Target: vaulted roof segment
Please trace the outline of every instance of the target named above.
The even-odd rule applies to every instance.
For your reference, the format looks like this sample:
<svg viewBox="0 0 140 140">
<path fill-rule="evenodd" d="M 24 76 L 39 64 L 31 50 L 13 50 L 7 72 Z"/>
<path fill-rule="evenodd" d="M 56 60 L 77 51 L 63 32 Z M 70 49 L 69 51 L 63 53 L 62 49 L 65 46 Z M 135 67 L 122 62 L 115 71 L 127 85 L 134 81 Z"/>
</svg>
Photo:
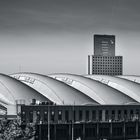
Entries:
<svg viewBox="0 0 140 140">
<path fill-rule="evenodd" d="M 79 90 L 85 94 L 93 99 L 100 104 L 126 104 L 130 103 L 137 102 L 136 100 L 132 98 L 120 91 L 107 85 L 100 82 L 91 78 L 86 77 L 79 75 L 70 74 L 66 74 L 60 73 L 62 74 L 50 74 L 49 76 L 54 78 L 67 84 L 70 86 Z"/>
<path fill-rule="evenodd" d="M 140 85 L 137 83 L 121 78 L 113 76 L 101 75 L 88 75 L 84 76 L 87 77 L 91 79 L 93 79 L 111 87 L 117 90 L 118 90 L 131 98 L 140 103 Z"/>
<path fill-rule="evenodd" d="M 11 76 L 22 82 L 31 87 L 53 102 L 57 104 L 63 105 L 64 104 L 68 104 L 73 105 L 73 104 L 77 105 L 88 104 L 90 103 L 95 104 L 99 104 L 94 99 L 90 97 L 78 90 L 62 82 L 50 77 L 44 75 L 33 73 L 15 73 L 17 74 L 12 74 Z"/>
</svg>

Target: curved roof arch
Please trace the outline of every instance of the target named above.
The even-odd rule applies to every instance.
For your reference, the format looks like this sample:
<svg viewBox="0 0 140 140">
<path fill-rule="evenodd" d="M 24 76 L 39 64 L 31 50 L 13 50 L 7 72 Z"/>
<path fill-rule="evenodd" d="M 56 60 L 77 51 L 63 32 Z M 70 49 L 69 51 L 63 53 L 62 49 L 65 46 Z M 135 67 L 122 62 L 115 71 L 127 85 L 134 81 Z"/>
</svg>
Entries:
<svg viewBox="0 0 140 140">
<path fill-rule="evenodd" d="M 69 86 L 64 83 L 52 78 L 47 76 L 34 73 L 15 73 L 17 74 L 12 74 L 11 76 L 19 80 L 24 83 L 33 88 L 42 94 L 46 97 L 48 98 L 53 102 L 59 104 L 71 104 L 80 105 L 85 103 L 91 103 L 98 104 L 95 100 L 89 97 L 78 90 L 75 89 Z"/>
<path fill-rule="evenodd" d="M 104 75 L 87 75 L 84 77 L 86 77 L 96 80 L 109 86 L 122 92 L 126 95 L 127 95 L 131 98 L 137 101 L 138 102 L 140 102 L 140 85 L 131 81 L 117 77 Z"/>
<path fill-rule="evenodd" d="M 10 115 L 15 115 L 16 113 L 16 101 L 20 102 L 21 103 L 30 104 L 32 99 L 36 98 L 35 99 L 37 100 L 42 101 L 47 101 L 48 99 L 44 96 L 40 94 L 40 93 L 28 86 L 17 80 L 16 79 L 9 76 L 8 75 L 0 74 L 0 102 L 3 106 L 7 108 L 7 114 Z"/>
<path fill-rule="evenodd" d="M 136 102 L 135 100 L 131 98 L 119 91 L 106 85 L 99 82 L 95 80 L 91 79 L 88 78 L 83 76 L 71 74 L 50 74 L 49 76 L 54 78 L 55 79 L 59 80 L 79 90 L 87 95 L 98 102 L 100 104 L 125 104 L 131 102 Z"/>
<path fill-rule="evenodd" d="M 40 94 L 40 93 L 24 84 L 21 82 L 9 76 L 2 74 L 0 74 L 0 101 L 6 104 L 12 104 L 14 105 L 16 100 L 25 100 L 25 101 L 28 105 L 31 101 L 31 99 L 36 98 L 37 100 L 44 101 L 49 100 L 44 96 Z"/>
<path fill-rule="evenodd" d="M 128 80 L 132 81 L 136 83 L 139 83 L 140 85 L 140 76 L 134 75 L 120 75 L 122 76 L 117 76 L 117 77 Z"/>
</svg>

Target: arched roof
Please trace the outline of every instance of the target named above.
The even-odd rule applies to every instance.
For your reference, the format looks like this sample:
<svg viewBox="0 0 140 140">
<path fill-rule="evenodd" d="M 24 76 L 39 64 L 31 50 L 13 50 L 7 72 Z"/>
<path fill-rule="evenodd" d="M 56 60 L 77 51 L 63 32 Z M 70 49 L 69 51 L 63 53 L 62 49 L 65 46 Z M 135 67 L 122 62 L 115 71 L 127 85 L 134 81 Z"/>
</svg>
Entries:
<svg viewBox="0 0 140 140">
<path fill-rule="evenodd" d="M 140 76 L 134 75 L 122 75 L 120 76 L 116 76 L 120 78 L 121 78 L 132 81 L 136 83 L 140 83 Z"/>
<path fill-rule="evenodd" d="M 55 78 L 53 79 L 55 79 L 59 80 L 69 85 L 70 86 L 79 90 L 93 99 L 100 104 L 126 104 L 132 102 L 136 102 L 135 100 L 129 97 L 121 92 L 102 83 L 92 79 L 90 79 L 86 77 L 78 75 L 70 74 L 52 74 L 48 76 Z"/>
<path fill-rule="evenodd" d="M 31 101 L 31 99 L 36 98 L 37 100 L 44 101 L 49 100 L 44 96 L 40 94 L 40 93 L 26 85 L 19 81 L 9 76 L 2 74 L 0 74 L 0 102 L 2 102 L 6 104 L 12 104 L 14 105 L 16 100 L 25 100 L 26 104 L 29 104 Z"/>
<path fill-rule="evenodd" d="M 109 86 L 122 92 L 126 95 L 127 95 L 138 102 L 140 102 L 140 85 L 131 81 L 117 77 L 112 76 L 100 75 L 86 75 L 88 76 L 84 76 L 98 81 L 101 81 L 99 82 L 103 83 Z"/>
<path fill-rule="evenodd" d="M 72 104 L 79 105 L 89 103 L 97 104 L 97 102 L 93 99 L 84 94 L 78 90 L 75 89 L 71 87 L 64 83 L 52 78 L 47 76 L 34 73 L 18 73 L 16 74 L 12 74 L 11 76 L 21 81 L 29 86 L 33 88 L 39 92 L 43 95 L 48 98 L 53 102 L 59 104 Z"/>
<path fill-rule="evenodd" d="M 26 104 L 30 104 L 32 99 L 34 99 L 34 98 L 40 101 L 44 101 L 49 100 L 44 96 L 40 94 L 40 93 L 28 86 L 17 80 L 16 79 L 6 75 L 2 74 L 0 74 L 0 102 L 3 106 L 7 108 L 7 113 L 8 115 L 12 115 L 16 114 L 16 101 L 19 101 Z"/>
</svg>

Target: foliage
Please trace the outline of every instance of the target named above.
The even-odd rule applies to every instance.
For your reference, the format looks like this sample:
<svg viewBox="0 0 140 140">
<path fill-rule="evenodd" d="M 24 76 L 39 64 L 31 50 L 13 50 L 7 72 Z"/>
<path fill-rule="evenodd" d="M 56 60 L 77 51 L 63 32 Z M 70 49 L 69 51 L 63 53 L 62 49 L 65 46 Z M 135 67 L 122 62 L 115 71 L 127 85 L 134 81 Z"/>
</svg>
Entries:
<svg viewBox="0 0 140 140">
<path fill-rule="evenodd" d="M 5 119 L 4 119 L 0 121 L 0 140 L 29 140 L 29 139 L 34 137 L 35 133 L 35 125 L 33 124 L 27 124 L 27 125 L 23 127 L 21 126 L 19 121 L 17 120 L 13 120 L 9 121 Z"/>
</svg>

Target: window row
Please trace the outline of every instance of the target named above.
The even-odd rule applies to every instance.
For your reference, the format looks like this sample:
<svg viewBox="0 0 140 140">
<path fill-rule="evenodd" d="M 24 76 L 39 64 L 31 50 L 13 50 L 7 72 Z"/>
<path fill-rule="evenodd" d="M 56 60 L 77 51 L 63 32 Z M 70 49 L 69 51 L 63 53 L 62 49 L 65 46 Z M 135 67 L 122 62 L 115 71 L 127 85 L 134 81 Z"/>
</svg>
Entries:
<svg viewBox="0 0 140 140">
<path fill-rule="evenodd" d="M 134 110 L 83 110 L 75 110 L 71 111 L 67 110 L 64 111 L 60 110 L 57 112 L 51 111 L 50 110 L 49 115 L 47 111 L 44 111 L 43 114 L 38 111 L 30 111 L 28 114 L 28 118 L 27 115 L 25 112 L 22 112 L 22 120 L 25 121 L 28 119 L 29 122 L 39 122 L 41 121 L 45 123 L 45 122 L 52 121 L 50 122 L 58 121 L 56 122 L 63 121 L 68 122 L 72 121 L 74 122 L 81 121 L 79 122 L 88 121 L 111 121 L 128 120 L 135 120 L 139 119 L 139 110 L 136 110 L 134 113 Z"/>
</svg>

